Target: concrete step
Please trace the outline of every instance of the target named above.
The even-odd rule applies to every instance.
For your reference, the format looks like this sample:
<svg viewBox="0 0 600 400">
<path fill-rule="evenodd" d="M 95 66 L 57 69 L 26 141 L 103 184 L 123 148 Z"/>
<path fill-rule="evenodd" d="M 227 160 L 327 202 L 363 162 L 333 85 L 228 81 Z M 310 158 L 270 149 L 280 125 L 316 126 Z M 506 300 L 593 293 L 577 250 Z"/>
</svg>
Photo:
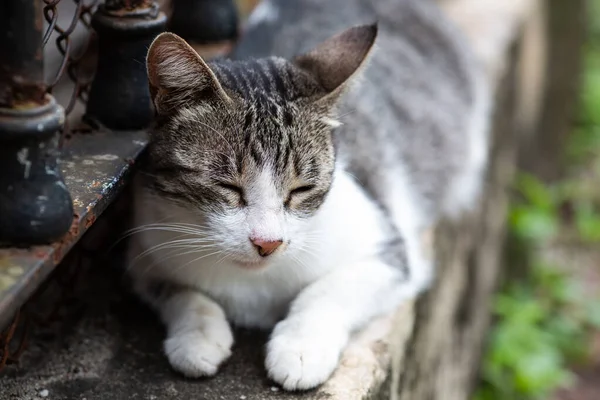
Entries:
<svg viewBox="0 0 600 400">
<path fill-rule="evenodd" d="M 390 317 L 375 321 L 370 328 L 359 334 L 346 352 L 340 368 L 330 382 L 320 389 L 302 395 L 286 393 L 267 379 L 263 368 L 264 356 L 263 349 L 267 336 L 265 332 L 237 330 L 233 355 L 214 378 L 195 380 L 186 379 L 172 371 L 161 349 L 165 331 L 153 313 L 130 294 L 123 275 L 121 251 L 113 249 L 106 257 L 106 245 L 86 256 L 86 250 L 78 249 L 61 264 L 44 291 L 35 297 L 23 313 L 12 347 L 16 347 L 23 331 L 25 317 L 31 321 L 26 349 L 21 356 L 18 364 L 8 365 L 0 375 L 0 400 L 9 399 L 33 400 L 44 397 L 55 400 L 196 399 L 210 400 L 227 399 L 320 399 L 325 398 L 348 399 L 365 399 L 385 381 L 390 360 L 388 334 L 392 325 Z M 86 246 L 86 242 L 98 242 L 97 238 L 90 240 L 86 237 L 79 246 Z M 99 222 L 91 231 L 91 235 L 103 224 Z M 54 314 L 55 318 L 40 317 Z"/>
</svg>

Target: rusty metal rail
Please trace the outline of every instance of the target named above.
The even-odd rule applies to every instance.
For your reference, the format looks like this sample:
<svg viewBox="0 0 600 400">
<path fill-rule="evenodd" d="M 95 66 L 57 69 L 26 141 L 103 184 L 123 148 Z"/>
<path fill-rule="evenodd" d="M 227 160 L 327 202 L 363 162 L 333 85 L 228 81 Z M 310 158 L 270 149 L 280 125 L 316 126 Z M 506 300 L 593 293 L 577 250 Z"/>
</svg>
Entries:
<svg viewBox="0 0 600 400">
<path fill-rule="evenodd" d="M 42 34 L 43 27 L 42 4 L 37 0 L 13 0 L 0 3 L 0 85 L 0 243 L 20 244 L 41 243 L 57 239 L 67 231 L 72 218 L 71 198 L 57 167 L 58 145 L 58 133 L 64 122 L 64 110 L 47 91 L 43 80 L 44 64 Z"/>
<path fill-rule="evenodd" d="M 122 132 L 105 131 L 87 135 L 75 135 L 65 146 L 61 167 L 67 185 L 71 188 L 74 210 L 74 217 L 68 233 L 59 240 L 51 244 L 24 248 L 10 248 L 0 249 L 0 329 L 10 321 L 16 311 L 32 294 L 49 275 L 68 252 L 79 240 L 117 196 L 127 182 L 133 165 L 146 144 L 144 131 Z"/>
</svg>

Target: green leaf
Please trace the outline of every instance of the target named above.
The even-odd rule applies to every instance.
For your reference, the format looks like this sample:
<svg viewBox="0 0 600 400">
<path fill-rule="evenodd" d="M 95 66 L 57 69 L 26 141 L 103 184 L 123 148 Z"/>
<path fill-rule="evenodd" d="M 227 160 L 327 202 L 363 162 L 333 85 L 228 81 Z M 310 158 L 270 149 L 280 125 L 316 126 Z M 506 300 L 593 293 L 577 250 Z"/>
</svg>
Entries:
<svg viewBox="0 0 600 400">
<path fill-rule="evenodd" d="M 538 346 L 537 351 L 522 358 L 517 362 L 515 370 L 516 374 L 515 378 L 517 388 L 521 393 L 526 394 L 546 393 L 560 386 L 564 382 L 565 376 L 563 370 L 562 359 L 558 352 L 550 346 Z"/>
<path fill-rule="evenodd" d="M 600 124 L 600 114 L 597 107 L 600 107 L 600 69 L 597 67 L 600 66 L 600 54 L 588 54 L 586 60 L 586 64 L 591 65 L 597 65 L 596 68 L 588 68 L 584 73 L 584 80 L 585 84 L 582 87 L 582 113 L 581 118 L 583 123 L 587 125 L 596 125 Z"/>
<path fill-rule="evenodd" d="M 600 329 L 600 300 L 594 300 L 588 304 L 586 308 L 587 320 L 590 325 L 597 329 Z"/>
<path fill-rule="evenodd" d="M 547 187 L 537 178 L 529 174 L 522 173 L 517 176 L 516 185 L 517 189 L 531 205 L 549 212 L 553 212 L 555 204 L 552 191 Z"/>
<path fill-rule="evenodd" d="M 488 386 L 482 386 L 477 389 L 477 390 L 473 398 L 473 400 L 503 400 L 504 398 L 497 393 L 500 392 L 496 388 Z"/>
<path fill-rule="evenodd" d="M 540 303 L 532 299 L 531 301 L 523 303 L 514 311 L 512 318 L 515 323 L 522 324 L 535 325 L 543 320 L 545 314 L 545 310 L 543 308 Z"/>
<path fill-rule="evenodd" d="M 514 207 L 510 216 L 510 222 L 514 233 L 521 238 L 533 240 L 544 240 L 555 236 L 558 227 L 558 223 L 556 215 L 546 210 L 533 208 L 521 207 Z"/>
<path fill-rule="evenodd" d="M 595 242 L 600 241 L 600 215 L 589 202 L 580 202 L 575 209 L 575 221 L 577 229 L 583 240 L 591 242 Z"/>
</svg>

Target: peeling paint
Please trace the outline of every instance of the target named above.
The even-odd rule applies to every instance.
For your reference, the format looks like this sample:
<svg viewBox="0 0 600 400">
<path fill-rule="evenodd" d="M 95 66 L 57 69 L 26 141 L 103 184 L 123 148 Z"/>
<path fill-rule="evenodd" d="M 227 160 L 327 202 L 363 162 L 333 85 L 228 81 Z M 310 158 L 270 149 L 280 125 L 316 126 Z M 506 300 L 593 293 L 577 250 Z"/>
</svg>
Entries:
<svg viewBox="0 0 600 400">
<path fill-rule="evenodd" d="M 111 161 L 116 160 L 120 157 L 119 156 L 112 154 L 105 154 L 101 155 L 97 155 L 91 156 L 92 159 L 102 161 Z"/>
<path fill-rule="evenodd" d="M 22 149 L 17 152 L 17 158 L 20 164 L 24 166 L 24 179 L 29 179 L 30 171 L 32 163 L 30 162 L 28 158 L 29 154 L 29 150 L 27 147 L 23 147 Z"/>
<path fill-rule="evenodd" d="M 48 166 L 46 166 L 45 169 L 46 174 L 49 175 L 55 176 L 59 176 L 58 172 L 54 169 Z"/>
<path fill-rule="evenodd" d="M 16 280 L 12 277 L 3 275 L 0 275 L 0 292 L 2 292 L 8 289 L 15 284 Z"/>
<path fill-rule="evenodd" d="M 11 276 L 13 277 L 17 277 L 21 276 L 24 272 L 24 270 L 21 266 L 15 265 L 11 267 L 10 267 L 6 270 L 6 274 Z"/>
<path fill-rule="evenodd" d="M 0 292 L 4 291 L 8 289 L 15 284 L 17 278 L 23 275 L 24 270 L 21 266 L 13 264 L 9 259 L 5 258 L 0 258 Z"/>
<path fill-rule="evenodd" d="M 64 175 L 73 200 L 74 218 L 70 231 L 57 243 L 47 246 L 41 246 L 25 249 L 0 249 L 0 325 L 6 323 L 7 315 L 11 315 L 22 304 L 23 298 L 22 293 L 29 293 L 40 285 L 45 278 L 45 271 L 53 269 L 55 264 L 61 261 L 68 250 L 73 246 L 113 199 L 130 175 L 126 176 L 144 144 L 145 132 L 136 132 L 132 134 L 120 132 L 114 134 L 109 132 L 96 135 L 75 135 L 62 151 L 59 169 L 50 163 L 42 167 L 42 173 L 51 176 Z M 22 160 L 27 161 L 33 157 L 33 151 L 39 151 L 37 142 L 35 149 L 29 148 L 29 154 L 22 153 Z M 39 196 L 34 198 L 34 202 L 46 204 L 46 200 Z M 30 176 L 34 173 L 32 162 Z M 15 189 L 7 188 L 8 192 Z"/>
</svg>

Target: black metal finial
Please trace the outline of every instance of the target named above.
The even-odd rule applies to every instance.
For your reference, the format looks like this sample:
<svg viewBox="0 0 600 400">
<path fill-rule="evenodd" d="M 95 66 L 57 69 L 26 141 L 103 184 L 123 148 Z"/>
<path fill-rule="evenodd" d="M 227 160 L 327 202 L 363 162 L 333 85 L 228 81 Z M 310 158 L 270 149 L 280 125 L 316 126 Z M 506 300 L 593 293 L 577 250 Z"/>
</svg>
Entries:
<svg viewBox="0 0 600 400">
<path fill-rule="evenodd" d="M 90 90 L 85 117 L 88 122 L 116 130 L 134 130 L 146 128 L 151 122 L 154 116 L 149 95 L 145 59 L 148 48 L 152 41 L 166 26 L 166 16 L 159 11 L 156 2 L 147 0 L 107 0 L 105 4 L 100 6 L 93 16 L 92 24 L 98 35 L 99 41 L 98 64 L 95 77 Z"/>
<path fill-rule="evenodd" d="M 215 43 L 225 41 L 235 40 L 238 35 L 238 27 L 239 19 L 236 5 L 233 0 L 173 0 L 172 5 L 173 8 L 171 18 L 169 22 L 169 29 L 186 40 L 198 43 Z"/>
<path fill-rule="evenodd" d="M 43 75 L 42 30 L 43 26 L 42 3 L 36 0 L 15 0 L 0 2 L 0 219 L 0 244 L 27 245 L 47 243 L 59 238 L 69 230 L 73 217 L 72 200 L 57 165 L 58 151 L 58 133 L 64 123 L 64 111 L 46 91 Z"/>
</svg>

